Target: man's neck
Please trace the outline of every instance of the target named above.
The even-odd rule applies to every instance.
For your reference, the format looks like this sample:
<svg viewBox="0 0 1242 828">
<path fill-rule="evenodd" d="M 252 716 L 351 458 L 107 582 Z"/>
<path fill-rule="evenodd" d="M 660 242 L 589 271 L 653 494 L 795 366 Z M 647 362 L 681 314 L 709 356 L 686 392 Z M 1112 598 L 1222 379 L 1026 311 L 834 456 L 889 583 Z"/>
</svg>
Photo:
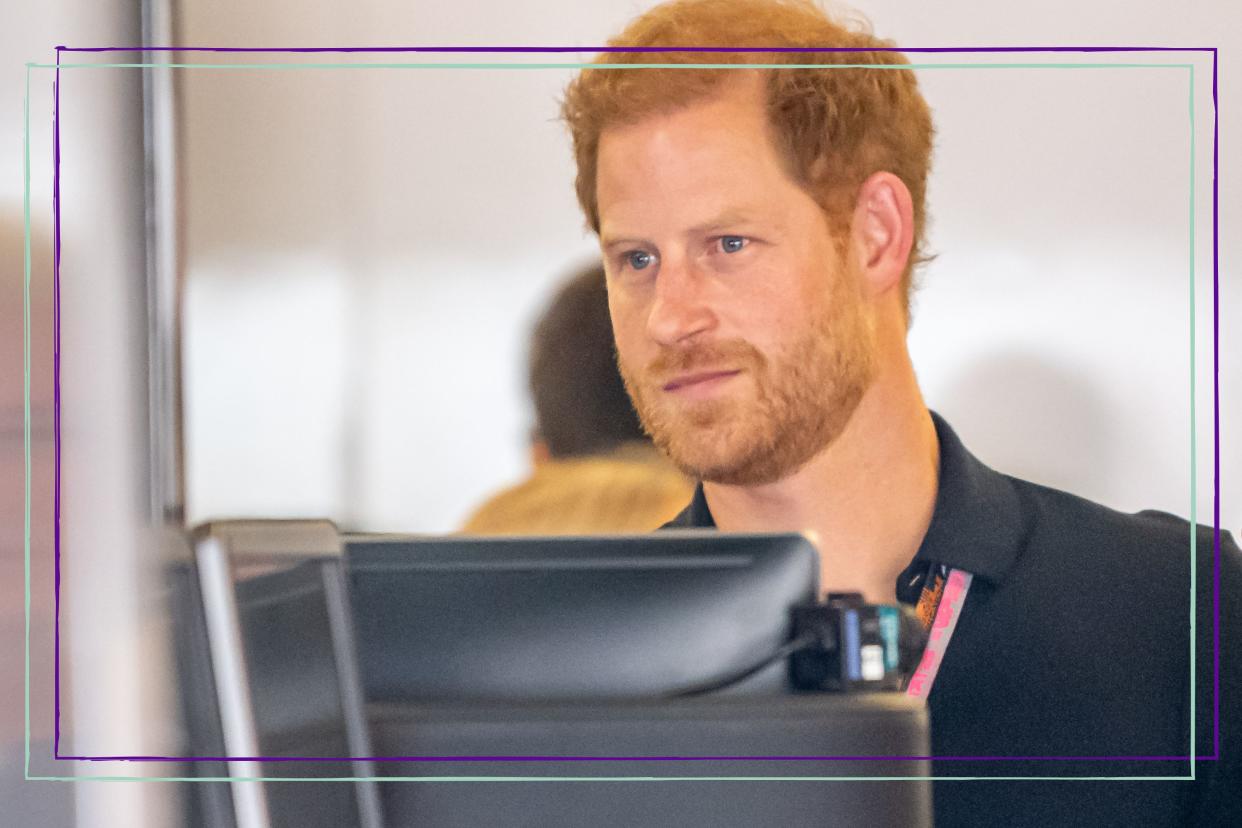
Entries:
<svg viewBox="0 0 1242 828">
<path fill-rule="evenodd" d="M 859 591 L 871 602 L 894 602 L 896 577 L 911 563 L 930 524 L 938 485 L 939 446 L 933 422 L 923 401 L 907 358 L 875 378 L 840 437 L 795 473 L 772 484 L 750 487 L 704 483 L 704 493 L 717 527 L 724 531 L 808 531 L 817 541 L 822 561 L 821 586 L 824 591 Z"/>
</svg>

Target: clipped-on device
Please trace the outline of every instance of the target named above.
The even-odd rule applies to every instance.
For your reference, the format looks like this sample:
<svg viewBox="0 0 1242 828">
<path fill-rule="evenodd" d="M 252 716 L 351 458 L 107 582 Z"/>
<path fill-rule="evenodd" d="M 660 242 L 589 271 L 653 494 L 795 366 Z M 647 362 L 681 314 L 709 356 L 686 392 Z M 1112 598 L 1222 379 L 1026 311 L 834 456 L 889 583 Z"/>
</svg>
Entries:
<svg viewBox="0 0 1242 828">
<path fill-rule="evenodd" d="M 830 593 L 826 601 L 804 604 L 793 608 L 793 633 L 796 646 L 790 660 L 790 672 L 794 686 L 802 690 L 829 691 L 859 691 L 902 690 L 918 661 L 926 639 L 922 626 L 913 612 L 904 606 L 883 604 L 867 604 L 859 593 Z"/>
</svg>

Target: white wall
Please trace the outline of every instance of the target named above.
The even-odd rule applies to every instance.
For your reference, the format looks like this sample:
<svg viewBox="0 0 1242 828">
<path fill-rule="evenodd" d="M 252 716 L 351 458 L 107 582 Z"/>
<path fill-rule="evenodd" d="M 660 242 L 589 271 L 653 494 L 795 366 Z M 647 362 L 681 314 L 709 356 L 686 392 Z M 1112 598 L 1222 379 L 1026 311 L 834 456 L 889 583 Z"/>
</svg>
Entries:
<svg viewBox="0 0 1242 828">
<path fill-rule="evenodd" d="M 528 323 L 557 278 L 595 250 L 572 200 L 572 163 L 555 103 L 570 71 L 364 70 L 187 72 L 189 275 L 186 364 L 189 505 L 192 519 L 224 514 L 323 514 L 373 530 L 449 530 L 491 489 L 522 474 L 527 417 L 520 375 Z M 1076 491 L 1121 509 L 1162 508 L 1187 517 L 1190 511 L 1189 134 L 1187 72 L 1179 69 L 973 69 L 923 70 L 920 80 L 936 113 L 939 137 L 930 201 L 935 262 L 926 269 L 910 344 L 930 403 L 948 416 L 979 455 L 1004 471 Z M 280 2 L 230 15 L 191 1 L 186 14 L 186 42 L 215 44 L 489 44 L 598 45 L 637 9 L 634 3 L 447 4 L 366 3 L 291 20 Z M 1176 13 L 1162 3 L 1090 4 L 1051 2 L 1003 12 L 980 2 L 924 4 L 889 1 L 866 6 L 877 31 L 907 46 L 1236 43 L 1239 14 L 1222 3 Z M 1198 520 L 1212 522 L 1210 354 L 1210 63 L 1198 60 L 1197 325 Z M 1223 180 L 1221 318 L 1237 317 L 1240 293 L 1230 274 L 1238 189 Z M 1236 364 L 1222 366 L 1222 468 L 1242 468 L 1242 448 L 1227 425 L 1242 409 Z M 1191 62 L 1190 55 L 1058 56 L 947 57 L 954 62 Z M 1226 476 L 1221 518 L 1227 527 L 1242 524 L 1242 503 Z M 1239 100 L 1225 75 L 1223 110 Z"/>
<path fill-rule="evenodd" d="M 160 613 L 150 589 L 159 558 L 147 511 L 143 200 L 140 77 L 134 70 L 64 69 L 60 81 L 61 132 L 60 453 L 60 752 L 65 755 L 164 752 L 174 723 L 168 714 Z M 0 471 L 4 504 L 0 517 L 0 608 L 4 713 L 0 723 L 0 825 L 161 826 L 174 822 L 174 789 L 167 785 L 127 783 L 107 785 L 25 780 L 25 737 L 29 726 L 31 776 L 143 775 L 134 765 L 53 761 L 54 701 L 54 523 L 52 227 L 52 71 L 33 69 L 30 86 L 32 265 L 30 292 L 30 477 L 26 480 L 22 225 L 25 62 L 55 63 L 54 47 L 130 43 L 139 39 L 139 10 L 133 1 L 58 2 L 6 5 L 0 37 L 8 67 L 0 76 L 0 220 L 5 241 L 0 271 Z M 26 617 L 25 519 L 27 481 L 30 489 L 30 604 Z M 29 720 L 23 696 L 29 667 Z"/>
</svg>

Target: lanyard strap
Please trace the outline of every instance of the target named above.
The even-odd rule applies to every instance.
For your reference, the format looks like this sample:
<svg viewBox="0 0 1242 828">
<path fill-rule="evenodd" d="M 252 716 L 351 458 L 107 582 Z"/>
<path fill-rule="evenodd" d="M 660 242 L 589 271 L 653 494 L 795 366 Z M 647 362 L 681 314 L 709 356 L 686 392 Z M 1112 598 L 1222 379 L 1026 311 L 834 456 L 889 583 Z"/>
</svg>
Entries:
<svg viewBox="0 0 1242 828">
<path fill-rule="evenodd" d="M 915 698 L 926 699 L 930 692 L 945 652 L 956 626 L 972 580 L 972 574 L 959 569 L 951 569 L 944 581 L 926 590 L 920 600 L 918 610 L 920 616 L 926 618 L 934 617 L 930 625 L 928 640 L 920 661 L 908 684 L 907 695 Z"/>
</svg>

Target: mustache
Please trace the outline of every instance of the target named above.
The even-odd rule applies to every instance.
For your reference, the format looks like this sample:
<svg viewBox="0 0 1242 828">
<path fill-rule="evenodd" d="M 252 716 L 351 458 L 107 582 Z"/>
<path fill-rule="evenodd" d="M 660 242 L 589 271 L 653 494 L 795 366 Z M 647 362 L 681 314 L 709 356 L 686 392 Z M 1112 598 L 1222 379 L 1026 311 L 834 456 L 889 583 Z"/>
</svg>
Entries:
<svg viewBox="0 0 1242 828">
<path fill-rule="evenodd" d="M 646 366 L 645 373 L 648 378 L 661 381 L 690 372 L 726 367 L 733 369 L 762 367 L 766 361 L 761 353 L 749 343 L 739 339 L 664 349 Z"/>
</svg>

